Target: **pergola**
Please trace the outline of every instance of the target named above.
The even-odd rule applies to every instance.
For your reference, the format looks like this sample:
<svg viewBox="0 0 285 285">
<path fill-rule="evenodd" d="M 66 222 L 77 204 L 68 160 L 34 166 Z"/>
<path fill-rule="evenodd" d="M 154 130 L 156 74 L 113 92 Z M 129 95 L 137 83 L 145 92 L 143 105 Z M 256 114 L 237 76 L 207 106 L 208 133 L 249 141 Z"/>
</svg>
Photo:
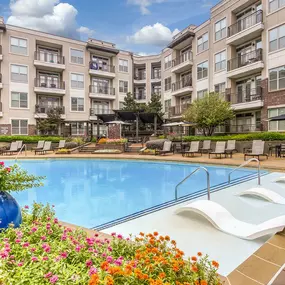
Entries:
<svg viewBox="0 0 285 285">
<path fill-rule="evenodd" d="M 97 118 L 98 118 L 97 123 L 97 133 L 99 133 L 100 124 L 100 120 L 103 124 L 106 124 L 113 121 L 119 120 L 125 122 L 135 122 L 136 126 L 136 140 L 138 143 L 139 139 L 139 121 L 140 121 L 144 124 L 154 124 L 154 133 L 156 136 L 157 132 L 157 126 L 162 124 L 164 122 L 163 121 L 157 113 L 150 113 L 138 112 L 128 111 L 116 110 L 115 109 L 114 114 L 96 114 Z"/>
</svg>

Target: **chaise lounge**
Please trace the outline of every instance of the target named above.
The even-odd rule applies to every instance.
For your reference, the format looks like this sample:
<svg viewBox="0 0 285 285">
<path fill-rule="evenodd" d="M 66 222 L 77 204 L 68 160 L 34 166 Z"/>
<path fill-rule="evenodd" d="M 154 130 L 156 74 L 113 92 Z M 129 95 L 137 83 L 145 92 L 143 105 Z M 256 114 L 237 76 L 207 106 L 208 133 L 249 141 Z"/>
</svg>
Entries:
<svg viewBox="0 0 285 285">
<path fill-rule="evenodd" d="M 48 151 L 52 151 L 51 146 L 51 141 L 47 141 L 44 143 L 44 147 L 42 149 L 36 150 L 35 151 L 35 155 L 37 154 L 41 154 L 43 155 L 47 153 Z"/>
<path fill-rule="evenodd" d="M 190 150 L 188 151 L 186 151 L 182 152 L 182 156 L 188 156 L 192 155 L 190 156 L 194 157 L 195 153 L 200 153 L 202 157 L 202 153 L 203 152 L 199 151 L 199 143 L 201 142 L 197 141 L 192 141 L 190 146 Z"/>
<path fill-rule="evenodd" d="M 155 151 L 155 155 L 164 155 L 168 153 L 174 153 L 173 146 L 172 142 L 170 141 L 165 141 L 163 145 L 163 149 L 161 150 L 157 150 Z"/>
<path fill-rule="evenodd" d="M 251 152 L 249 153 L 245 153 L 244 155 L 244 159 L 245 161 L 247 156 L 256 157 L 259 159 L 260 156 L 265 156 L 268 160 L 268 154 L 265 154 L 264 152 L 264 148 L 265 142 L 260 140 L 253 140 Z"/>
<path fill-rule="evenodd" d="M 226 142 L 222 141 L 221 141 L 216 143 L 216 147 L 214 152 L 209 152 L 209 159 L 211 156 L 211 154 L 215 154 L 216 157 L 218 157 L 218 154 L 221 160 L 223 154 L 226 158 L 225 145 L 226 147 Z"/>
</svg>

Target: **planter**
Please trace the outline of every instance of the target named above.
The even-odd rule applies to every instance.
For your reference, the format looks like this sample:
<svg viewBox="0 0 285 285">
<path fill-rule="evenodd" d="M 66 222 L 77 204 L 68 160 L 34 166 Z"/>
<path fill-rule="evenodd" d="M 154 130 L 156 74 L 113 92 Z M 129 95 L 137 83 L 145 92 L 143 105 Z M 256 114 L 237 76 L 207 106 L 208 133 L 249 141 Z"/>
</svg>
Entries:
<svg viewBox="0 0 285 285">
<path fill-rule="evenodd" d="M 11 222 L 12 223 L 13 223 L 15 227 L 20 227 L 18 226 L 22 223 L 22 219 L 21 210 L 18 204 L 14 198 L 8 193 L 4 191 L 0 191 L 0 229 L 7 228 Z"/>
<path fill-rule="evenodd" d="M 101 150 L 108 149 L 112 150 L 114 149 L 122 151 L 120 152 L 125 152 L 125 144 L 96 144 L 96 150 Z"/>
</svg>

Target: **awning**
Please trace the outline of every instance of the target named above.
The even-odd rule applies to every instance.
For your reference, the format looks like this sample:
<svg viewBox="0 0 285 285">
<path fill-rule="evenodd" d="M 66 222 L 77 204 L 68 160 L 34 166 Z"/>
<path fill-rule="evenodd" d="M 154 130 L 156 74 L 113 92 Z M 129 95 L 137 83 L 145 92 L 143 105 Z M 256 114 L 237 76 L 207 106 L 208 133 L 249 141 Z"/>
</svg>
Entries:
<svg viewBox="0 0 285 285">
<path fill-rule="evenodd" d="M 173 123 L 168 123 L 161 125 L 164 127 L 168 127 L 181 126 L 185 126 L 185 127 L 189 126 L 193 126 L 197 125 L 195 123 L 187 122 L 171 122 Z"/>
<path fill-rule="evenodd" d="M 281 121 L 285 120 L 285 114 L 277 116 L 270 118 L 269 117 L 269 121 Z"/>
<path fill-rule="evenodd" d="M 103 123 L 105 123 L 116 120 L 116 115 L 114 114 L 103 114 L 99 115 L 101 114 L 96 114 L 96 115 L 98 119 L 103 121 Z"/>
</svg>

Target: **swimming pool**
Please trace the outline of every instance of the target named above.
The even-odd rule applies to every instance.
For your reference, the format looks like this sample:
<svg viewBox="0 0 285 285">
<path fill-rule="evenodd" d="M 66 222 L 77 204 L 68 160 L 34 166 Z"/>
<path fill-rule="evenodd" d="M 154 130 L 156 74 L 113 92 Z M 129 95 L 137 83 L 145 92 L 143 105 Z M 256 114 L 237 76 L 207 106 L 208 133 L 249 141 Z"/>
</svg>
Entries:
<svg viewBox="0 0 285 285">
<path fill-rule="evenodd" d="M 200 165 L 195 164 L 142 161 L 120 160 L 80 159 L 49 159 L 47 160 L 28 160 L 18 161 L 19 165 L 33 174 L 47 176 L 44 187 L 13 194 L 21 206 L 32 205 L 33 201 L 55 205 L 57 215 L 60 220 L 85 227 L 91 228 L 173 200 L 175 196 L 175 186 L 186 176 Z M 206 188 L 206 175 L 202 171 L 196 173 L 179 188 L 178 197 L 195 193 Z M 233 168 L 215 166 L 206 166 L 210 174 L 210 184 L 212 189 L 226 183 L 228 178 L 228 174 Z M 257 171 L 250 169 L 240 169 L 232 174 L 232 180 L 238 182 L 253 177 Z M 6 164 L 13 164 L 10 160 Z"/>
</svg>

